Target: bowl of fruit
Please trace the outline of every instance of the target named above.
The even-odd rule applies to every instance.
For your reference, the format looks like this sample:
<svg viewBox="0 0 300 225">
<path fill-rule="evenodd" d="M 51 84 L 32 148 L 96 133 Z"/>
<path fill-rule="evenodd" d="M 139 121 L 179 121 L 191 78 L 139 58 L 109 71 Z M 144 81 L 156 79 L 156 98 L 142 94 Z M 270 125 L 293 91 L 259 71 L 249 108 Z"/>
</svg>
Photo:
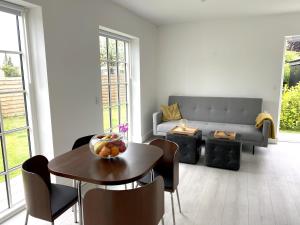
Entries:
<svg viewBox="0 0 300 225">
<path fill-rule="evenodd" d="M 122 138 L 123 137 L 118 134 L 117 134 L 111 133 L 113 134 L 100 135 L 96 135 L 91 138 L 89 145 L 91 152 L 98 157 L 107 159 L 116 157 L 120 154 L 126 151 L 126 145 Z"/>
</svg>

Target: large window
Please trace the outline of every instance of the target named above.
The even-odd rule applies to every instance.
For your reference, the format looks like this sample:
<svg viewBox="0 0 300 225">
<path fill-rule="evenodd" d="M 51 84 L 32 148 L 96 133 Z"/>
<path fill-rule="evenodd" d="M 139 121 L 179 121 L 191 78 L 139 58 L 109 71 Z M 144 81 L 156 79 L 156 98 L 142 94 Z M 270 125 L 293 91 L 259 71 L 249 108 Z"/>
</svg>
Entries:
<svg viewBox="0 0 300 225">
<path fill-rule="evenodd" d="M 103 102 L 103 126 L 105 132 L 119 132 L 118 125 L 123 124 L 128 122 L 128 92 L 129 86 L 128 71 L 129 65 L 128 56 L 129 42 L 121 38 L 105 35 L 100 34 L 100 56 L 101 78 L 102 104 Z"/>
<path fill-rule="evenodd" d="M 31 155 L 30 136 L 30 129 L 28 121 L 27 104 L 28 106 L 28 91 L 26 87 L 26 79 L 27 81 L 24 45 L 24 28 L 22 15 L 20 11 L 10 8 L 6 8 L 0 4 L 0 26 L 1 30 L 0 39 L 0 154 L 0 213 L 7 209 L 11 208 L 24 199 L 21 171 L 21 164 Z"/>
</svg>

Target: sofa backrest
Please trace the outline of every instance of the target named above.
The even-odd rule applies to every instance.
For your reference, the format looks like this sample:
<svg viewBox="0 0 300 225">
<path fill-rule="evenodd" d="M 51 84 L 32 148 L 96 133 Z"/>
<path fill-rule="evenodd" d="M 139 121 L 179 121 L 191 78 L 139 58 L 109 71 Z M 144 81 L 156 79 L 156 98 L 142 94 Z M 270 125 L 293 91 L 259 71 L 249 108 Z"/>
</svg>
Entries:
<svg viewBox="0 0 300 225">
<path fill-rule="evenodd" d="M 244 124 L 251 125 L 255 124 L 255 120 L 257 116 L 262 110 L 262 99 L 256 98 L 240 98 L 218 97 L 202 97 L 180 96 L 169 96 L 169 105 L 177 102 L 179 105 L 181 113 L 184 119 L 190 120 L 225 123 Z"/>
</svg>

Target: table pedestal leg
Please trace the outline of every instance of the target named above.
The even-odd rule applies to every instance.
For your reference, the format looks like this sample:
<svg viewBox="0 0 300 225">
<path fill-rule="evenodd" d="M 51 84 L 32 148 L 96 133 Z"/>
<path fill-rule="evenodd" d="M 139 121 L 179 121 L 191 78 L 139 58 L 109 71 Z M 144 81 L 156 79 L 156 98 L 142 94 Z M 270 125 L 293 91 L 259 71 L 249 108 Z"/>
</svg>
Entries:
<svg viewBox="0 0 300 225">
<path fill-rule="evenodd" d="M 79 181 L 78 184 L 78 200 L 79 216 L 79 225 L 83 225 L 84 224 L 83 220 L 82 205 L 81 185 L 81 181 Z"/>
</svg>

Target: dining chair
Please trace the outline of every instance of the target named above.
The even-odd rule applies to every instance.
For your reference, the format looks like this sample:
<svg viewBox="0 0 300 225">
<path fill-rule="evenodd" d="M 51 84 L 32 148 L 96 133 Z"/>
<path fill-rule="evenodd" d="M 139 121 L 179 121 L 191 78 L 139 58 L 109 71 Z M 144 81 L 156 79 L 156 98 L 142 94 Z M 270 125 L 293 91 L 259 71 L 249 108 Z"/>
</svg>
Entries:
<svg viewBox="0 0 300 225">
<path fill-rule="evenodd" d="M 153 182 L 139 188 L 127 190 L 115 190 L 93 189 L 87 192 L 83 201 L 84 223 L 86 225 L 96 225 L 94 224 L 109 225 L 157 225 L 161 220 L 163 224 L 164 206 L 164 182 L 162 177 L 157 177 Z"/>
<path fill-rule="evenodd" d="M 44 220 L 48 221 L 54 224 L 54 220 L 71 207 L 77 203 L 77 189 L 68 186 L 57 184 L 51 183 L 50 174 L 48 170 L 48 162 L 47 158 L 41 155 L 37 155 L 25 161 L 22 165 L 22 172 L 26 205 L 27 209 L 26 216 L 25 225 L 27 225 L 29 215 Z M 77 221 L 77 213 L 75 210 L 74 215 L 75 224 Z"/>
<path fill-rule="evenodd" d="M 162 176 L 164 180 L 164 190 L 170 193 L 172 206 L 172 210 L 173 224 L 176 225 L 174 207 L 173 193 L 176 192 L 179 210 L 181 214 L 181 207 L 179 195 L 178 191 L 179 177 L 179 149 L 178 145 L 174 142 L 168 140 L 162 139 L 154 139 L 148 144 L 161 148 L 163 151 L 163 156 L 155 166 L 153 169 L 154 173 L 154 177 L 158 176 Z M 151 173 L 149 173 L 137 182 L 137 184 L 142 186 L 151 182 Z"/>
</svg>

